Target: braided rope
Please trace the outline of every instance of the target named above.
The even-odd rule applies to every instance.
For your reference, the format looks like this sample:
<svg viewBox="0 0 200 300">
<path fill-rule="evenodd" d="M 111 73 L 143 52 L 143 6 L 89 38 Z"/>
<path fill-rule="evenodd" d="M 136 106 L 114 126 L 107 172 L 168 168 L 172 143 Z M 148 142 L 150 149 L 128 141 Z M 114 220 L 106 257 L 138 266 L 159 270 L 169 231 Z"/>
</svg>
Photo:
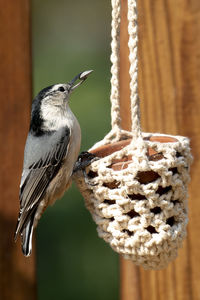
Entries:
<svg viewBox="0 0 200 300">
<path fill-rule="evenodd" d="M 140 118 L 139 106 L 138 87 L 138 54 L 137 56 L 138 50 L 138 36 L 137 15 L 137 0 L 128 0 L 128 29 L 129 39 L 128 43 L 129 49 L 129 55 L 130 67 L 129 71 L 130 77 L 130 93 L 131 107 L 132 129 L 133 134 L 135 138 L 141 137 Z"/>
<path fill-rule="evenodd" d="M 112 13 L 111 34 L 111 39 L 112 37 L 111 46 L 111 57 L 110 57 L 112 65 L 111 68 L 111 92 L 110 99 L 112 107 L 111 108 L 112 130 L 116 130 L 116 131 L 120 129 L 121 118 L 120 117 L 120 101 L 119 80 L 119 70 L 120 56 L 119 52 L 120 46 L 120 8 L 121 10 L 120 0 L 113 0 L 111 1 L 112 7 Z"/>
</svg>

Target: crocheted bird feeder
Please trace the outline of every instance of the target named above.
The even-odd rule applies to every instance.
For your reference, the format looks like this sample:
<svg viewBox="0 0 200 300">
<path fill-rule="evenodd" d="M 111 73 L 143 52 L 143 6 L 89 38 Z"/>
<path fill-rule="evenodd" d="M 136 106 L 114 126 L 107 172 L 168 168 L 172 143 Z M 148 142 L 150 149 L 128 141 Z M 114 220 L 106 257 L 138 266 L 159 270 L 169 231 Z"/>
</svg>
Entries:
<svg viewBox="0 0 200 300">
<path fill-rule="evenodd" d="M 93 160 L 84 172 L 80 170 L 74 173 L 74 178 L 85 200 L 86 205 L 96 223 L 99 236 L 109 243 L 111 247 L 125 258 L 130 259 L 136 264 L 148 269 L 161 269 L 177 256 L 177 251 L 186 235 L 186 226 L 188 221 L 187 210 L 187 184 L 189 180 L 189 168 L 191 161 L 190 147 L 188 138 L 180 136 L 174 136 L 156 133 L 143 133 L 140 128 L 139 105 L 137 86 L 137 23 L 136 0 L 128 0 L 128 18 L 130 74 L 130 89 L 132 125 L 132 132 L 122 130 L 120 124 L 119 83 L 119 37 L 120 15 L 120 0 L 112 0 L 112 40 L 111 47 L 112 51 L 111 60 L 112 64 L 111 73 L 111 104 L 112 130 L 104 139 L 93 146 L 89 151 L 99 159 Z"/>
</svg>

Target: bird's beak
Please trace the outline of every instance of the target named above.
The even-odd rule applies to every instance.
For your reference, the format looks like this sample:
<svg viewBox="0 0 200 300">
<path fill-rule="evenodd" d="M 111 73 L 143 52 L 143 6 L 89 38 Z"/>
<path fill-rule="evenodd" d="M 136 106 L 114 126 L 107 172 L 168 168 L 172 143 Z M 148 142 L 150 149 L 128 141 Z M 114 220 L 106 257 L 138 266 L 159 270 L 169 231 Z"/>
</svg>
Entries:
<svg viewBox="0 0 200 300">
<path fill-rule="evenodd" d="M 86 80 L 89 75 L 90 74 L 94 71 L 92 70 L 88 70 L 90 71 L 85 71 L 80 73 L 71 80 L 71 82 L 69 82 L 70 88 L 70 92 L 72 91 L 79 86 Z M 75 84 L 77 80 L 81 80 L 76 84 Z"/>
</svg>

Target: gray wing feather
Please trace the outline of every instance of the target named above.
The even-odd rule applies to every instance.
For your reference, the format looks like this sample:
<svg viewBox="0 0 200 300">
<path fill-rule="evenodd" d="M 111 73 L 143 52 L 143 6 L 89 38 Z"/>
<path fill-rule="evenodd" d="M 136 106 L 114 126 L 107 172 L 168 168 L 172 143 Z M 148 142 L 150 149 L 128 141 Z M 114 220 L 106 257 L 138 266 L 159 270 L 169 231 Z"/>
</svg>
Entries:
<svg viewBox="0 0 200 300">
<path fill-rule="evenodd" d="M 23 230 L 23 229 L 32 213 L 39 204 L 49 184 L 58 172 L 67 153 L 70 141 L 70 132 L 69 128 L 65 128 L 59 138 L 55 138 L 55 136 L 49 137 L 48 142 L 49 146 L 43 147 L 43 149 L 50 149 L 50 151 L 41 151 L 42 146 L 40 142 L 31 143 L 31 152 L 40 153 L 40 155 L 37 155 L 38 159 L 33 162 L 33 160 L 27 149 L 25 149 L 26 155 L 22 177 L 20 187 L 20 212 L 16 231 L 16 235 Z M 29 146 L 28 141 L 27 142 L 26 148 L 30 147 Z"/>
</svg>

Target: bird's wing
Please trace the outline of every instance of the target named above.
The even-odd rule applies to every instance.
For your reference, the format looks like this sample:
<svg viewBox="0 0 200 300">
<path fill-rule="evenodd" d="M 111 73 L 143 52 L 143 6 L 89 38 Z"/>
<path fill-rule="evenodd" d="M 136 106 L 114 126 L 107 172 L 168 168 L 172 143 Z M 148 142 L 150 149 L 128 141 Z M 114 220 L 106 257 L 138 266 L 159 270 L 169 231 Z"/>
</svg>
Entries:
<svg viewBox="0 0 200 300">
<path fill-rule="evenodd" d="M 20 187 L 20 212 L 16 231 L 16 235 L 23 230 L 23 226 L 24 227 L 37 206 L 38 206 L 49 184 L 58 172 L 62 164 L 63 160 L 67 153 L 69 147 L 70 141 L 70 131 L 67 127 L 68 130 L 65 130 L 61 136 L 58 142 L 51 146 L 50 150 L 42 153 L 36 162 L 28 164 L 26 160 L 26 165 L 23 170 Z M 36 144 L 34 151 L 38 150 L 39 144 Z"/>
</svg>

